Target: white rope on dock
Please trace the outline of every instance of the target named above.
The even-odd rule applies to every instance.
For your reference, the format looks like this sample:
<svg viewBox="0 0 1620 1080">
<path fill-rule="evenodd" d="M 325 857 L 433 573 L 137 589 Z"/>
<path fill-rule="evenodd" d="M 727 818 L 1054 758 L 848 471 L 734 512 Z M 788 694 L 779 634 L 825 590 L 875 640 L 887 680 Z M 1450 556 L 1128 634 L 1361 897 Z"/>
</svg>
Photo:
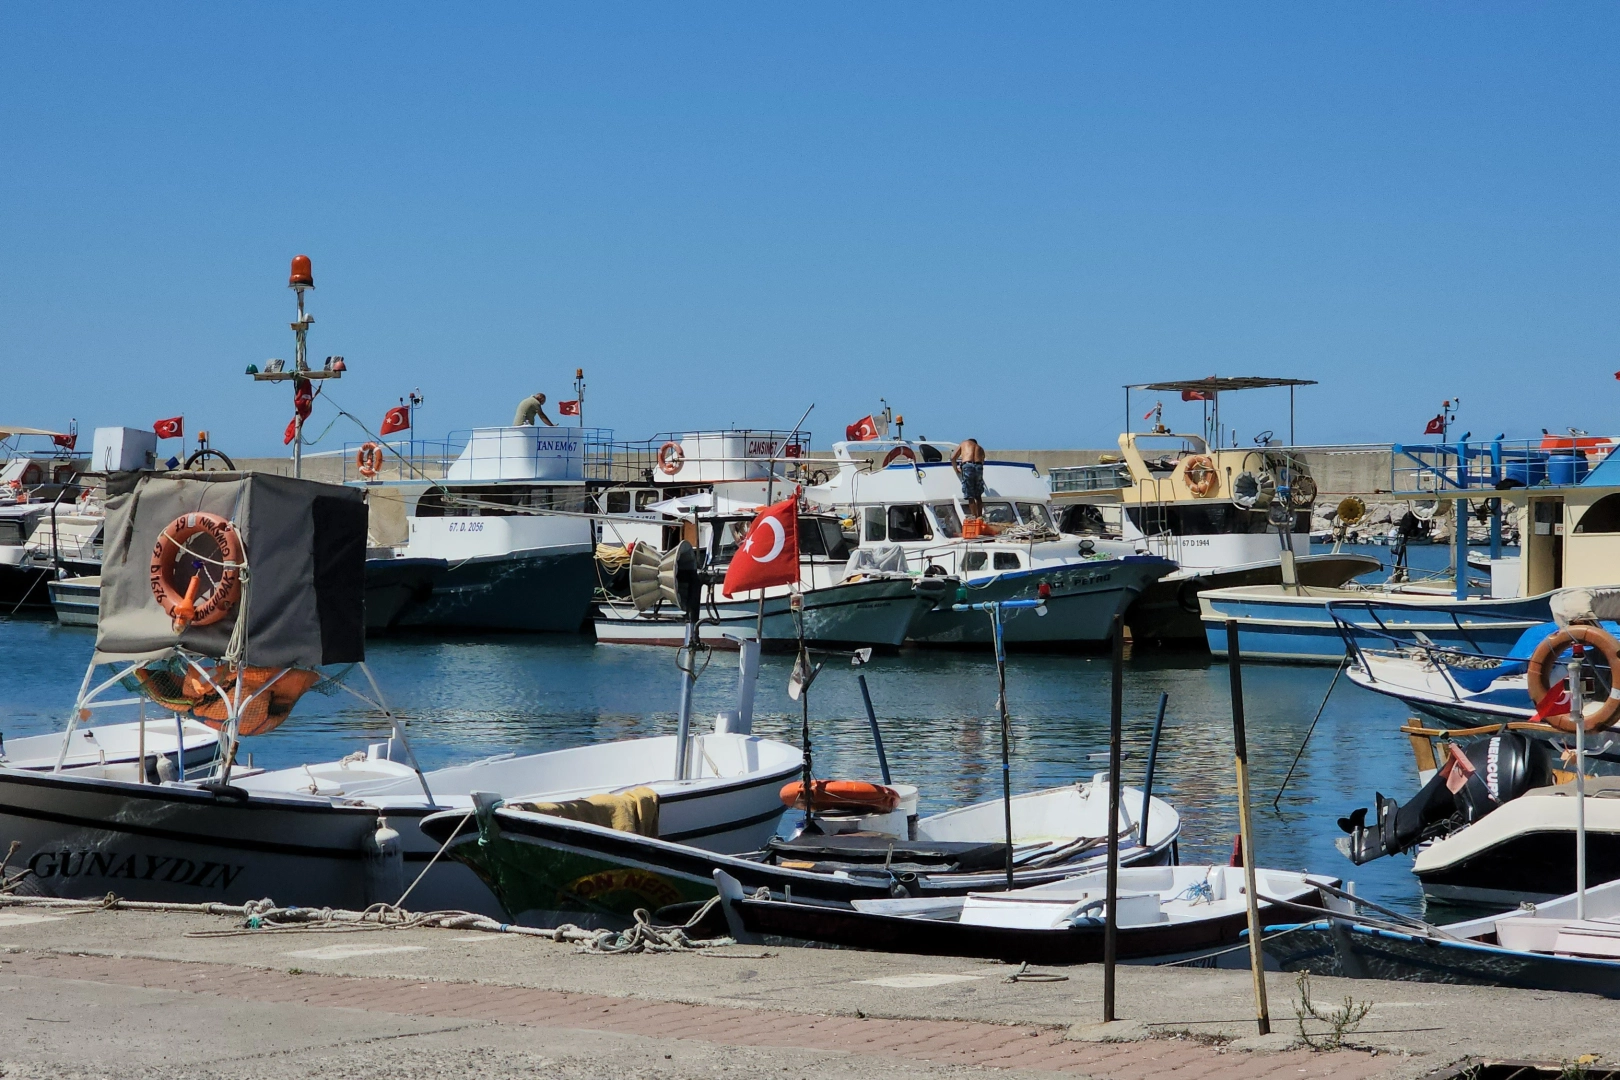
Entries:
<svg viewBox="0 0 1620 1080">
<path fill-rule="evenodd" d="M 184 936 L 203 938 L 262 935 L 269 933 L 343 933 L 385 930 L 436 929 L 470 930 L 542 938 L 579 945 L 579 951 L 602 954 L 655 953 L 714 948 L 737 944 L 730 936 L 706 939 L 689 936 L 721 899 L 712 896 L 687 922 L 679 926 L 656 926 L 647 909 L 635 909 L 633 925 L 623 931 L 608 929 L 586 930 L 572 923 L 546 929 L 512 924 L 472 912 L 453 910 L 413 913 L 391 904 L 379 903 L 360 911 L 333 908 L 279 907 L 269 898 L 244 904 L 157 902 L 129 901 L 110 893 L 99 900 L 0 895 L 0 907 L 31 907 L 83 912 L 119 910 L 204 914 L 244 919 L 240 927 L 189 931 Z"/>
</svg>

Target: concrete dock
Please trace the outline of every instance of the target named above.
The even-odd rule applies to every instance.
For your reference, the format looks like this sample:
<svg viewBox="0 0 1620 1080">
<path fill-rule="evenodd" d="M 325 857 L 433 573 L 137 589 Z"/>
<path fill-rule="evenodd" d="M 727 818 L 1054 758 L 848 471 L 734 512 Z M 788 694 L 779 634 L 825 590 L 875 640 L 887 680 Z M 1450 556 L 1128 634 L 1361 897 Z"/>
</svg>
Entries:
<svg viewBox="0 0 1620 1080">
<path fill-rule="evenodd" d="M 235 936 L 193 936 L 241 926 L 241 916 L 6 907 L 0 910 L 0 1076 L 15 1077 L 332 1078 L 501 1077 L 758 1078 L 1077 1075 L 1125 1080 L 1166 1075 L 1207 1079 L 1424 1077 L 1471 1057 L 1567 1062 L 1589 1053 L 1620 1059 L 1620 1003 L 1573 995 L 1336 979 L 1314 979 L 1311 996 L 1322 1006 L 1352 998 L 1372 1003 L 1371 1012 L 1336 1052 L 1301 1047 L 1293 976 L 1269 977 L 1274 1035 L 1258 1038 L 1248 972 L 1121 966 L 1117 1025 L 1100 1029 L 1101 967 L 1035 969 L 1053 981 L 1008 981 L 1018 968 L 994 962 L 832 950 L 741 946 L 677 953 L 602 956 L 546 939 L 460 930 L 248 931 Z"/>
</svg>

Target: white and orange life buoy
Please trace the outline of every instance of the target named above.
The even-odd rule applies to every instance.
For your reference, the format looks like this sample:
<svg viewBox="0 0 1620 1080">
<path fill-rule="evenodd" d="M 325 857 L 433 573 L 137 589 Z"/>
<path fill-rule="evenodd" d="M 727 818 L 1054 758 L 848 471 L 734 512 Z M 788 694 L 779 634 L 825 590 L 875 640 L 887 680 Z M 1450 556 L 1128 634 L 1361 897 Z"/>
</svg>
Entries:
<svg viewBox="0 0 1620 1080">
<path fill-rule="evenodd" d="M 660 471 L 667 475 L 674 476 L 682 470 L 685 456 L 683 448 L 677 443 L 673 441 L 667 441 L 660 447 L 657 457 L 657 464 Z"/>
<path fill-rule="evenodd" d="M 915 464 L 917 457 L 915 453 L 909 446 L 899 445 L 891 449 L 882 460 L 881 467 L 887 467 L 898 459 L 904 458 Z"/>
<path fill-rule="evenodd" d="M 1197 454 L 1187 458 L 1184 463 L 1183 474 L 1186 485 L 1191 493 L 1196 497 L 1203 498 L 1213 494 L 1217 486 L 1218 476 L 1213 459 L 1209 455 Z"/>
<path fill-rule="evenodd" d="M 171 618 L 176 634 L 191 626 L 207 626 L 224 619 L 233 608 L 240 594 L 244 547 L 234 525 L 222 516 L 197 511 L 177 518 L 159 534 L 149 566 L 149 582 L 156 601 Z M 204 535 L 210 540 L 215 551 L 196 551 L 190 542 Z M 191 576 L 182 588 L 180 570 L 188 560 L 193 564 Z"/>
<path fill-rule="evenodd" d="M 382 470 L 383 462 L 383 456 L 381 446 L 377 443 L 368 441 L 359 448 L 356 458 L 357 467 L 361 476 L 368 480 L 372 479 Z"/>
<path fill-rule="evenodd" d="M 1595 731 L 1612 725 L 1620 711 L 1620 659 L 1620 642 L 1598 626 L 1570 625 L 1547 636 L 1536 648 L 1528 664 L 1527 687 L 1532 704 L 1538 707 L 1550 690 L 1548 674 L 1565 649 L 1576 641 L 1600 653 L 1609 664 L 1612 690 L 1602 701 L 1584 704 L 1582 722 L 1586 731 Z M 1568 712 L 1545 717 L 1545 722 L 1557 730 L 1574 733 L 1576 722 Z"/>
<path fill-rule="evenodd" d="M 811 812 L 847 811 L 877 814 L 891 812 L 899 806 L 900 793 L 893 788 L 874 783 L 859 781 L 813 780 L 809 802 Z M 803 808 L 805 804 L 802 781 L 795 781 L 784 786 L 779 793 L 783 805 L 792 808 Z"/>
</svg>

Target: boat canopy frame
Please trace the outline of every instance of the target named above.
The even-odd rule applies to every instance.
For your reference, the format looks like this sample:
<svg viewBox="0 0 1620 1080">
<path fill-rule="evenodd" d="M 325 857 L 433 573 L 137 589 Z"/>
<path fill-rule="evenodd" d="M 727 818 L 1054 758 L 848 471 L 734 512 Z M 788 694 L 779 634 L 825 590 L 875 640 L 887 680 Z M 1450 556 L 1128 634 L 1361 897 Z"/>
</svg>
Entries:
<svg viewBox="0 0 1620 1080">
<path fill-rule="evenodd" d="M 1125 384 L 1125 432 L 1131 432 L 1133 419 L 1131 397 L 1132 391 L 1150 391 L 1164 393 L 1180 393 L 1184 401 L 1203 401 L 1205 405 L 1205 443 L 1219 448 L 1224 440 L 1220 422 L 1219 395 L 1224 392 L 1287 387 L 1289 394 L 1289 446 L 1296 445 L 1295 424 L 1296 420 L 1295 393 L 1298 387 L 1317 385 L 1317 380 L 1273 377 L 1224 377 L 1213 375 L 1202 379 L 1158 381 L 1138 384 Z"/>
</svg>

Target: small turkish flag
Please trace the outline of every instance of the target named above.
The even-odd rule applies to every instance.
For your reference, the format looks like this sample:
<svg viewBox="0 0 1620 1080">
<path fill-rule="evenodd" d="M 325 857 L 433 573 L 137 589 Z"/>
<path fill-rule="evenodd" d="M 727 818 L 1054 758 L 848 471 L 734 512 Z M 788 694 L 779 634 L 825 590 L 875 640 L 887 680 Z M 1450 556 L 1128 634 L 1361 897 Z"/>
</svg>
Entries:
<svg viewBox="0 0 1620 1080">
<path fill-rule="evenodd" d="M 295 379 L 295 393 L 294 398 L 295 418 L 290 421 L 284 433 L 284 445 L 290 444 L 298 434 L 298 424 L 300 419 L 307 419 L 311 413 L 314 396 L 312 385 L 307 379 Z"/>
<path fill-rule="evenodd" d="M 153 426 L 154 431 L 160 439 L 177 438 L 183 438 L 183 417 L 178 416 L 156 421 Z"/>
<path fill-rule="evenodd" d="M 71 450 L 75 448 L 76 444 L 76 433 L 74 434 L 57 434 L 52 436 L 53 441 L 56 446 Z"/>
<path fill-rule="evenodd" d="M 1567 678 L 1554 685 L 1538 704 L 1529 722 L 1535 722 L 1543 720 L 1550 716 L 1569 714 L 1571 701 L 1567 688 Z"/>
<path fill-rule="evenodd" d="M 1429 421 L 1424 431 L 1426 435 L 1444 435 L 1444 419 L 1443 414 L 1435 417 Z"/>
<path fill-rule="evenodd" d="M 790 498 L 762 509 L 753 520 L 743 542 L 732 558 L 722 586 L 722 594 L 728 598 L 735 592 L 796 583 L 801 579 L 797 535 L 797 494 Z"/>
<path fill-rule="evenodd" d="M 580 417 L 580 408 L 581 402 L 577 400 L 559 401 L 558 406 L 559 415 Z"/>
<path fill-rule="evenodd" d="M 874 417 L 870 414 L 846 428 L 846 440 L 860 442 L 877 439 L 878 431 Z"/>
<path fill-rule="evenodd" d="M 1445 786 L 1454 796 L 1465 788 L 1469 780 L 1477 771 L 1458 746 L 1452 742 L 1449 746 L 1449 756 L 1447 762 L 1439 771 L 1439 775 L 1445 778 Z"/>
<path fill-rule="evenodd" d="M 380 428 L 380 434 L 384 436 L 411 428 L 409 410 L 404 404 L 389 409 L 386 413 Z"/>
<path fill-rule="evenodd" d="M 1203 391 L 1195 390 L 1183 390 L 1181 393 L 1181 398 L 1184 402 L 1191 401 L 1203 401 L 1210 400 L 1210 395 Z"/>
<path fill-rule="evenodd" d="M 1152 418 L 1156 410 L 1150 410 L 1143 415 L 1142 419 L 1145 420 Z"/>
</svg>

